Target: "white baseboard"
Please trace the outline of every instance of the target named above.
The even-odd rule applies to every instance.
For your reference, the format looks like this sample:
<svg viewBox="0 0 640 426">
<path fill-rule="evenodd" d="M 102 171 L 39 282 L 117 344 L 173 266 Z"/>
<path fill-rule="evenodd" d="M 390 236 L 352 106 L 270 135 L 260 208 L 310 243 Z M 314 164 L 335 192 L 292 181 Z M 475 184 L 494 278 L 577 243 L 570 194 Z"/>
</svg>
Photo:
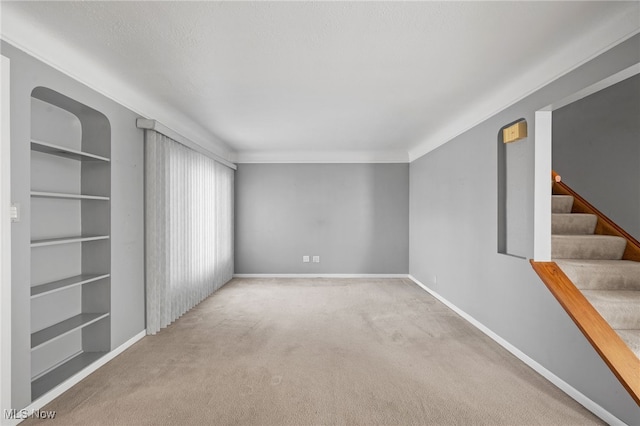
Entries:
<svg viewBox="0 0 640 426">
<path fill-rule="evenodd" d="M 29 412 L 34 412 L 42 409 L 47 404 L 68 390 L 95 371 L 113 359 L 141 339 L 146 336 L 146 331 L 143 330 L 115 349 L 109 352 L 95 362 L 85 368 L 48 392 L 23 409 Z M 2 413 L 3 422 L 2 425 L 11 426 L 17 425 L 25 419 L 12 419 L 10 420 L 4 419 L 4 413 Z"/>
<path fill-rule="evenodd" d="M 312 274 L 234 274 L 233 278 L 409 278 L 409 274 L 326 274 L 320 273 L 316 274 L 310 273 Z"/>
<path fill-rule="evenodd" d="M 626 424 L 595 402 L 570 385 L 498 335 L 471 316 L 425 285 L 409 273 L 408 278 L 459 315 L 471 324 L 537 372 L 598 417 L 610 425 L 625 426 Z"/>
</svg>

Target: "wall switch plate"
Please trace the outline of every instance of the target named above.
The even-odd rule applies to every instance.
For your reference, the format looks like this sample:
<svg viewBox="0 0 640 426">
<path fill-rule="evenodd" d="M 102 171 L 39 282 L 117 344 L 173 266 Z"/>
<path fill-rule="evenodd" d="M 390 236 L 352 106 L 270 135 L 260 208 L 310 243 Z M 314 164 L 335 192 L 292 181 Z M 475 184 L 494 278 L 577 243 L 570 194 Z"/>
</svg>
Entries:
<svg viewBox="0 0 640 426">
<path fill-rule="evenodd" d="M 310 259 L 310 257 L 308 256 L 303 256 L 303 263 L 309 263 Z"/>
<path fill-rule="evenodd" d="M 313 256 L 313 263 L 320 263 L 320 256 Z"/>
</svg>

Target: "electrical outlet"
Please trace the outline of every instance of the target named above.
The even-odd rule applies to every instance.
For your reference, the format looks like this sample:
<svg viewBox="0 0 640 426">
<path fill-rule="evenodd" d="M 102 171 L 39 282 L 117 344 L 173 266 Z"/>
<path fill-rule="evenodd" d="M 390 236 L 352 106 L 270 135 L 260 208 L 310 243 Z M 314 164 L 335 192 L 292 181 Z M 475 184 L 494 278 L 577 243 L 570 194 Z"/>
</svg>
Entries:
<svg viewBox="0 0 640 426">
<path fill-rule="evenodd" d="M 313 263 L 320 263 L 320 256 L 313 256 Z"/>
<path fill-rule="evenodd" d="M 310 261 L 310 257 L 308 256 L 303 256 L 303 263 L 309 263 Z"/>
</svg>

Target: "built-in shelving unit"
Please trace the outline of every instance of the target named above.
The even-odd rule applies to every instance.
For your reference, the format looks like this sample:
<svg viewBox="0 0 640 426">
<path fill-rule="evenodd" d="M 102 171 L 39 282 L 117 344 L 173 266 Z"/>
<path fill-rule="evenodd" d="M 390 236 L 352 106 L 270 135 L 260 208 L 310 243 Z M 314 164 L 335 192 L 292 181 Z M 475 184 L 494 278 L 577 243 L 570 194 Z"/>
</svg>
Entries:
<svg viewBox="0 0 640 426">
<path fill-rule="evenodd" d="M 105 116 L 89 107 L 52 90 L 40 87 L 32 92 L 31 182 L 30 186 L 31 204 L 31 286 L 30 290 L 31 310 L 31 398 L 35 400 L 94 362 L 110 350 L 110 126 Z"/>
</svg>

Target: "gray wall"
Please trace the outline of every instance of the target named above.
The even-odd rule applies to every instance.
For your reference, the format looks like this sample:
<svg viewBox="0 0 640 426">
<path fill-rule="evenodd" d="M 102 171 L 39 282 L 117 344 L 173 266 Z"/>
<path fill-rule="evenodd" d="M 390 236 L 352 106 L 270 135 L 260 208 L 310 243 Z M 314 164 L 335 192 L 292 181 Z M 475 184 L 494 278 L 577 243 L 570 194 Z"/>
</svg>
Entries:
<svg viewBox="0 0 640 426">
<path fill-rule="evenodd" d="M 518 157 L 529 159 L 521 164 L 525 169 L 518 177 L 524 210 L 533 212 L 534 182 L 533 172 L 535 125 L 535 111 L 576 92 L 640 61 L 640 36 L 635 36 L 529 96 L 437 149 L 410 164 L 410 273 L 415 277 L 533 359 L 628 424 L 640 424 L 640 409 L 627 393 L 533 271 L 528 260 L 497 253 L 497 132 L 503 125 L 524 117 L 529 122 L 529 137 L 517 143 Z M 511 223 L 509 231 L 518 233 L 522 240 L 520 246 L 529 258 L 533 252 L 533 218 L 527 215 L 518 223 Z"/>
<path fill-rule="evenodd" d="M 637 239 L 640 239 L 640 74 L 623 81 L 553 112 L 553 166 L 566 183 L 597 208 Z"/>
<path fill-rule="evenodd" d="M 12 408 L 21 408 L 30 403 L 30 301 L 29 297 L 30 275 L 29 271 L 30 241 L 30 144 L 31 92 L 35 87 L 42 86 L 59 92 L 99 111 L 106 115 L 111 125 L 111 307 L 111 347 L 115 348 L 144 329 L 144 296 L 143 179 L 143 134 L 135 125 L 136 114 L 129 110 L 2 41 L 1 50 L 11 61 L 11 131 L 12 201 L 22 204 L 21 222 L 12 224 Z"/>
<path fill-rule="evenodd" d="M 408 192 L 409 164 L 240 164 L 236 173 L 235 250 L 236 273 L 300 273 L 391 274 L 408 272 Z M 302 263 L 302 255 L 320 255 L 320 263 Z"/>
</svg>

